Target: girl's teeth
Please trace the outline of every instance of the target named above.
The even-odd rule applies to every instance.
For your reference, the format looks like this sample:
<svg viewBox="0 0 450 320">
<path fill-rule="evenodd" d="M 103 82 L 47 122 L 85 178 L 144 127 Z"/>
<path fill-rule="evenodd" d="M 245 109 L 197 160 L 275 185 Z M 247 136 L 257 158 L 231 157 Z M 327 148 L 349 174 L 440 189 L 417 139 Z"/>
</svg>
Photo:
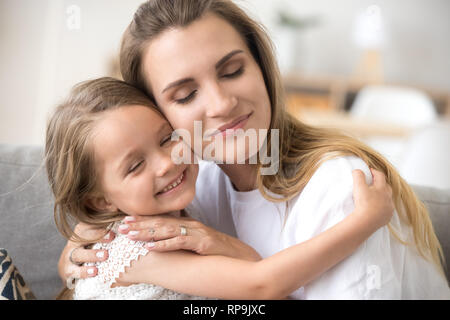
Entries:
<svg viewBox="0 0 450 320">
<path fill-rule="evenodd" d="M 177 186 L 179 184 L 180 184 L 184 176 L 183 173 L 180 178 L 175 182 L 171 185 L 170 185 L 162 190 L 164 191 L 162 192 L 166 192 Z"/>
</svg>

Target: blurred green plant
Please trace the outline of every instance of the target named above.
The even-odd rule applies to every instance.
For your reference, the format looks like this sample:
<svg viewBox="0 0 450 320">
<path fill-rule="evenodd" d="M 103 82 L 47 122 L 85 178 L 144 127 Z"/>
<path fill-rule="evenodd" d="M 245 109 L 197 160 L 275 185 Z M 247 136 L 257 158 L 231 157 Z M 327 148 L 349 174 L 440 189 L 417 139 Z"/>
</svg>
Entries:
<svg viewBox="0 0 450 320">
<path fill-rule="evenodd" d="M 319 18 L 314 16 L 304 17 L 299 17 L 292 14 L 288 12 L 282 10 L 278 12 L 278 24 L 282 26 L 287 27 L 294 29 L 304 29 L 312 27 L 314 27 L 320 24 L 320 20 Z"/>
</svg>

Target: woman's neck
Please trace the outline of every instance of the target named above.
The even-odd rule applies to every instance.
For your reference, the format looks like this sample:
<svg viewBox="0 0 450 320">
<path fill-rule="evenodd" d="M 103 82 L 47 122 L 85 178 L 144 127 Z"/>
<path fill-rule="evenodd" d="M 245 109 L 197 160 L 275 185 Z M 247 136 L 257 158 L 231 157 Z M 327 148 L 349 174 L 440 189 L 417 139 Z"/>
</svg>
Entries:
<svg viewBox="0 0 450 320">
<path fill-rule="evenodd" d="M 257 166 L 253 164 L 220 164 L 218 165 L 229 178 L 231 181 L 235 189 L 242 192 L 249 191 L 257 189 L 256 181 L 257 177 Z"/>
</svg>

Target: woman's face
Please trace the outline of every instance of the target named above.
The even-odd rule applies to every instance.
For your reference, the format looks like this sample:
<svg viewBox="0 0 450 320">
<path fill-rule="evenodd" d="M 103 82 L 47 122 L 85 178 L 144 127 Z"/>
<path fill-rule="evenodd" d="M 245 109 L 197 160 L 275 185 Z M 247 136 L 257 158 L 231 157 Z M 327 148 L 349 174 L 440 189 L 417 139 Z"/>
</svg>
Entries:
<svg viewBox="0 0 450 320">
<path fill-rule="evenodd" d="M 236 129 L 254 129 L 258 135 L 260 129 L 269 129 L 271 117 L 271 110 L 269 98 L 261 70 L 241 36 L 229 23 L 213 14 L 208 14 L 186 27 L 166 30 L 149 43 L 144 53 L 143 62 L 144 74 L 157 103 L 174 129 L 186 129 L 190 134 L 191 139 L 190 146 L 200 157 L 198 148 L 194 148 L 193 139 L 200 139 L 194 132 L 194 121 L 200 121 L 204 136 L 208 141 L 203 141 L 201 145 L 203 148 L 202 155 L 205 156 L 205 147 L 220 138 L 223 149 L 210 153 L 216 161 L 225 161 L 225 150 L 234 150 L 234 159 L 245 152 L 245 159 L 256 153 L 254 148 L 249 149 L 249 144 L 244 135 L 234 136 Z M 258 146 L 266 136 L 258 138 Z"/>
</svg>

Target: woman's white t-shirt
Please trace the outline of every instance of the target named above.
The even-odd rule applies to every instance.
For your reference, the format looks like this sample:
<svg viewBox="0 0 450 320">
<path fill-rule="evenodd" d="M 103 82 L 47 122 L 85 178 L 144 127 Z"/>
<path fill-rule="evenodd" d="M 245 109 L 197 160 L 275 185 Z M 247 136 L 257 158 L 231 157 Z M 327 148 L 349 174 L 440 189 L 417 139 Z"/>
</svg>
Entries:
<svg viewBox="0 0 450 320">
<path fill-rule="evenodd" d="M 202 222 L 218 230 L 237 237 L 255 249 L 263 258 L 273 255 L 279 251 L 312 238 L 326 230 L 342 220 L 354 210 L 352 169 L 360 169 L 365 173 L 367 184 L 372 182 L 370 170 L 362 160 L 356 157 L 348 156 L 325 161 L 316 171 L 301 193 L 289 202 L 286 221 L 286 203 L 274 203 L 265 199 L 258 190 L 247 192 L 236 192 L 230 180 L 217 165 L 211 162 L 200 161 L 200 171 L 196 186 L 196 196 L 190 207 L 198 213 Z M 379 229 L 350 256 L 309 284 L 293 292 L 289 297 L 295 299 L 450 299 L 450 290 L 447 282 L 432 264 L 421 257 L 417 252 L 414 245 L 406 246 L 397 241 L 386 226 Z M 411 229 L 401 222 L 396 211 L 390 223 L 403 240 L 412 241 Z"/>
</svg>

